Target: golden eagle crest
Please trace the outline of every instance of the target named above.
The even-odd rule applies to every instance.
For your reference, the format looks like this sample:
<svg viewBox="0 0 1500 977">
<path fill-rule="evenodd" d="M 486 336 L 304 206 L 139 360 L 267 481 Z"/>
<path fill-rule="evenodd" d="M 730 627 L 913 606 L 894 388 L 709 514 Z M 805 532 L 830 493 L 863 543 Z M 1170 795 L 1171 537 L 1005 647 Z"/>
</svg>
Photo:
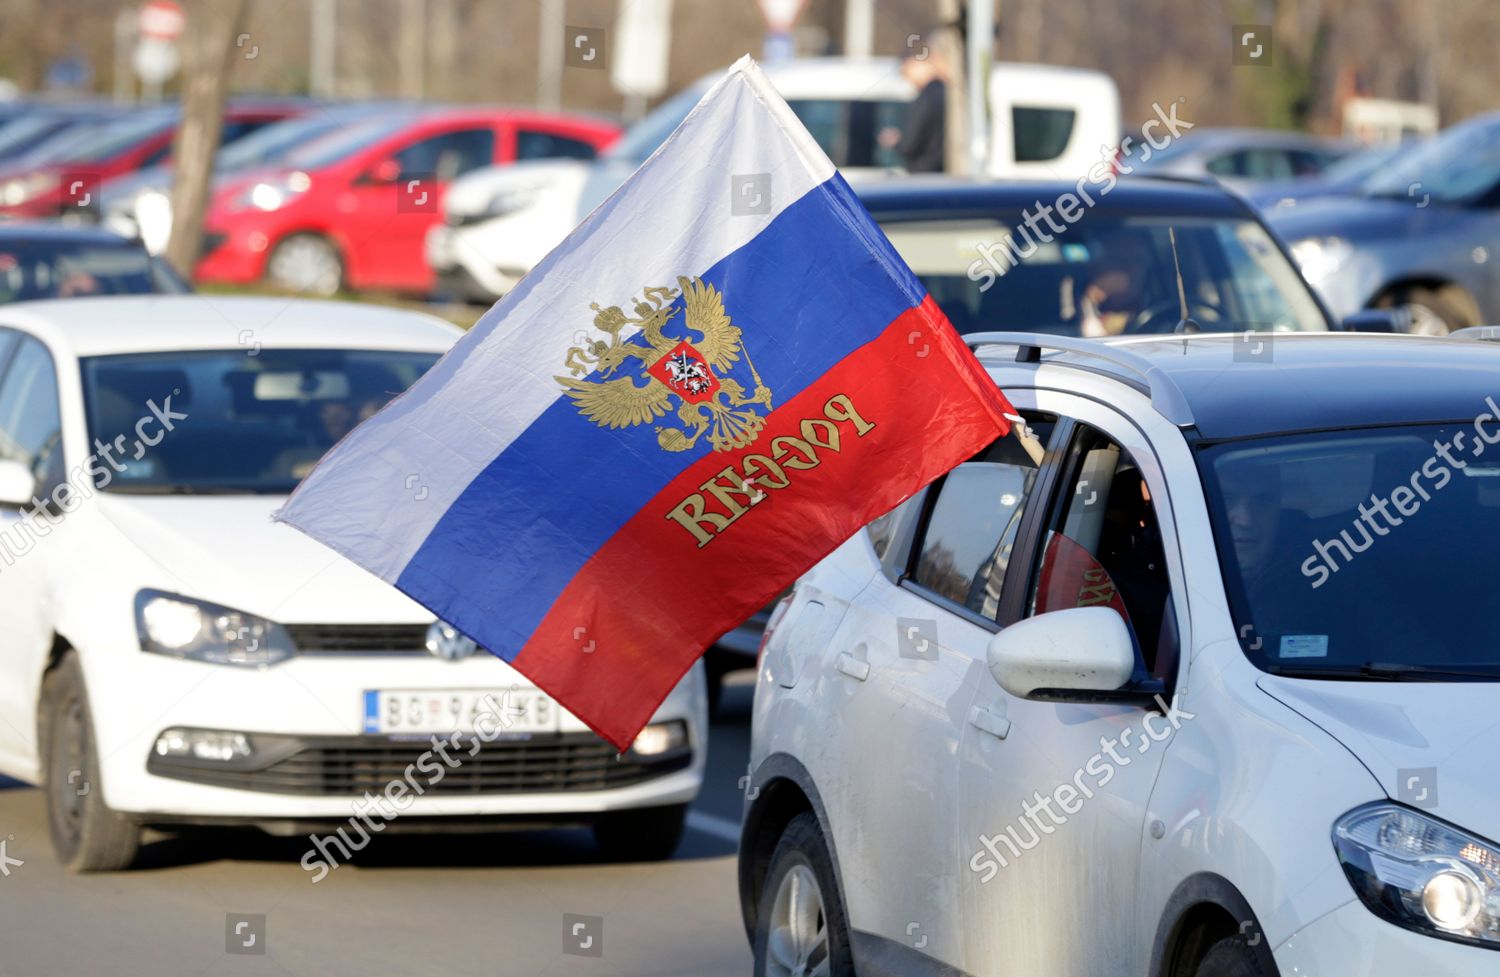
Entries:
<svg viewBox="0 0 1500 977">
<path fill-rule="evenodd" d="M 635 318 L 627 317 L 618 306 L 603 308 L 594 302 L 594 326 L 609 336 L 569 348 L 565 364 L 572 377 L 556 376 L 584 417 L 607 429 L 624 428 L 648 422 L 672 412 L 674 396 L 681 400 L 674 413 L 682 428 L 655 426 L 659 446 L 668 451 L 686 451 L 705 435 L 715 451 L 726 451 L 752 444 L 766 423 L 754 404 L 771 410 L 771 391 L 763 384 L 742 342 L 742 330 L 732 323 L 724 308 L 722 293 L 699 278 L 678 277 L 678 291 L 665 286 L 644 288 L 644 300 L 634 300 Z M 743 356 L 755 386 L 748 395 L 743 385 L 726 374 Z M 668 335 L 665 327 L 680 313 L 687 332 L 698 334 L 702 339 Z M 640 366 L 640 373 L 615 377 L 627 365 Z M 620 334 L 628 326 L 639 326 L 639 333 L 622 340 Z M 597 372 L 597 380 L 576 379 Z M 684 301 L 680 309 L 673 304 L 680 295 Z"/>
</svg>

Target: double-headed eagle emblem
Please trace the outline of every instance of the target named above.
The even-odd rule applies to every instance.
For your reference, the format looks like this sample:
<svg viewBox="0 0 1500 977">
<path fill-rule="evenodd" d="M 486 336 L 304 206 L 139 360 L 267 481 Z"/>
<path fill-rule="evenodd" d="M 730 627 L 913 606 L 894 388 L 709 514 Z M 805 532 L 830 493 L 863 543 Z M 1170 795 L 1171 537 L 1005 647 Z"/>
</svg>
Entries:
<svg viewBox="0 0 1500 977">
<path fill-rule="evenodd" d="M 570 348 L 564 364 L 572 376 L 556 377 L 583 415 L 603 428 L 623 428 L 650 422 L 673 411 L 673 397 L 681 398 L 674 414 L 683 427 L 655 425 L 658 444 L 667 451 L 685 451 L 705 436 L 715 451 L 726 451 L 752 444 L 766 423 L 754 405 L 771 408 L 771 391 L 763 384 L 742 342 L 742 332 L 726 314 L 721 292 L 698 278 L 678 277 L 678 289 L 648 286 L 634 305 L 635 318 L 627 317 L 618 306 L 603 308 L 594 302 L 594 326 L 608 336 Z M 755 385 L 748 395 L 743 385 L 726 374 L 743 356 Z M 667 335 L 667 325 L 680 315 L 688 333 L 697 333 L 702 339 Z M 639 332 L 622 340 L 621 333 L 629 326 L 639 326 Z M 615 376 L 628 366 L 639 366 L 641 372 Z M 597 379 L 577 379 L 596 373 Z"/>
</svg>

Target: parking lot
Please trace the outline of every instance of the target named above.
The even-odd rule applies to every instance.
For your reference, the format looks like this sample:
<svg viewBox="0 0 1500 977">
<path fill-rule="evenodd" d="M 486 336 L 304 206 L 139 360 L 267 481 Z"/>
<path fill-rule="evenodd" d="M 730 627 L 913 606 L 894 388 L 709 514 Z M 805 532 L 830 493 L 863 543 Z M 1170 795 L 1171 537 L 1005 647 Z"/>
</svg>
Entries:
<svg viewBox="0 0 1500 977">
<path fill-rule="evenodd" d="M 749 955 L 734 883 L 736 835 L 747 755 L 750 674 L 739 672 L 712 727 L 709 768 L 682 844 L 673 860 L 659 863 L 602 865 L 587 832 L 565 831 L 473 835 L 377 837 L 356 859 L 315 885 L 298 863 L 308 846 L 306 837 L 272 838 L 256 833 L 204 832 L 152 841 L 142 849 L 138 871 L 82 879 L 63 874 L 50 853 L 42 794 L 12 781 L 0 781 L 0 839 L 7 840 L 8 874 L 0 878 L 0 906 L 4 906 L 0 974 L 114 973 L 121 959 L 131 960 L 131 972 L 183 976 L 300 973 L 304 975 L 419 974 L 438 976 L 609 974 L 621 977 L 692 977 L 749 972 Z M 590 917 L 574 939 L 570 916 Z M 233 927 L 243 917 L 254 923 L 236 938 Z"/>
</svg>

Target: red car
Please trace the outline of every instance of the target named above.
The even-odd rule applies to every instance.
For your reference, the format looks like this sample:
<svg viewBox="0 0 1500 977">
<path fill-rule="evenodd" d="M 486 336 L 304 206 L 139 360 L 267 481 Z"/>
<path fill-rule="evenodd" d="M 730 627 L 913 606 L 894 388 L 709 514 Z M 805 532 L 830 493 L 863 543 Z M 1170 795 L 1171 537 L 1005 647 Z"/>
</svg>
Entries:
<svg viewBox="0 0 1500 977">
<path fill-rule="evenodd" d="M 98 213 L 99 188 L 106 180 L 169 160 L 180 114 L 176 108 L 153 108 L 130 112 L 116 120 L 70 130 L 0 170 L 0 215 L 15 217 L 49 217 Z M 305 103 L 272 103 L 263 104 L 233 103 L 226 108 L 220 142 L 224 145 L 265 125 L 299 114 L 308 107 Z"/>
<path fill-rule="evenodd" d="M 591 158 L 617 138 L 619 127 L 589 118 L 493 109 L 426 109 L 410 108 L 359 121 L 295 150 L 279 168 L 244 174 L 217 189 L 205 222 L 204 253 L 195 271 L 198 281 L 244 284 L 264 280 L 285 290 L 327 295 L 345 288 L 428 292 L 435 280 L 423 254 L 426 232 L 440 220 L 439 199 L 449 181 L 472 169 L 524 159 L 565 156 Z"/>
</svg>

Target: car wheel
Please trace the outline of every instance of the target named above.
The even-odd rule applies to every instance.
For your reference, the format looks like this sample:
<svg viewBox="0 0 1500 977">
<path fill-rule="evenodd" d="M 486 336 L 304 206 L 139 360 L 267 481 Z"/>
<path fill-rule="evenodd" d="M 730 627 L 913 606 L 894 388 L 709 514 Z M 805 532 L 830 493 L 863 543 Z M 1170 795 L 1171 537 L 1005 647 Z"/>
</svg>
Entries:
<svg viewBox="0 0 1500 977">
<path fill-rule="evenodd" d="M 670 858 L 677 848 L 684 832 L 688 806 L 683 804 L 660 807 L 632 809 L 608 813 L 593 825 L 593 832 L 596 843 L 607 858 L 620 861 L 658 861 Z"/>
<path fill-rule="evenodd" d="M 342 286 L 344 272 L 342 258 L 336 246 L 326 238 L 315 234 L 294 234 L 279 242 L 273 250 L 267 262 L 265 277 L 270 284 L 282 290 L 328 297 L 337 294 Z"/>
<path fill-rule="evenodd" d="M 1260 959 L 1242 934 L 1222 940 L 1212 946 L 1195 971 L 1195 977 L 1268 977 L 1268 973 L 1262 965 Z"/>
<path fill-rule="evenodd" d="M 1410 318 L 1406 332 L 1413 335 L 1444 336 L 1470 325 L 1466 316 L 1438 292 L 1424 288 L 1410 288 L 1398 293 L 1391 303 L 1394 307 L 1405 311 Z"/>
<path fill-rule="evenodd" d="M 44 680 L 42 711 L 42 743 L 44 750 L 44 789 L 51 839 L 58 859 L 69 872 L 111 871 L 129 867 L 137 854 L 141 828 L 105 805 L 100 780 L 98 757 L 82 674 L 76 656 L 69 654 Z"/>
<path fill-rule="evenodd" d="M 845 916 L 832 865 L 814 814 L 806 812 L 791 819 L 773 854 L 757 908 L 754 950 L 756 977 L 853 977 L 854 971 Z"/>
</svg>

